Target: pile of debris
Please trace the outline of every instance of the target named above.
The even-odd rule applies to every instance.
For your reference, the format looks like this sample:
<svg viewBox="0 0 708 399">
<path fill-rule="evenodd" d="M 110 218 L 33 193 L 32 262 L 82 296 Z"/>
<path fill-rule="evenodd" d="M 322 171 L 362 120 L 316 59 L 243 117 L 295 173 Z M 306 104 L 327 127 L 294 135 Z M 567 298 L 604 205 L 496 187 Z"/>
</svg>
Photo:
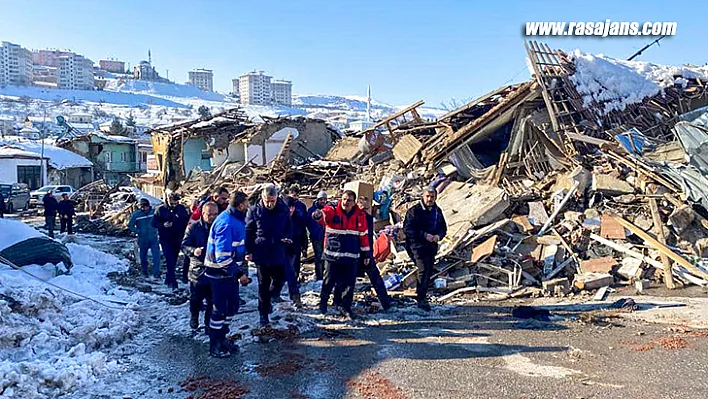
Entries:
<svg viewBox="0 0 708 399">
<path fill-rule="evenodd" d="M 707 256 L 708 158 L 703 157 L 708 130 L 690 122 L 702 118 L 708 104 L 708 68 L 672 67 L 618 60 L 576 52 L 569 54 L 532 41 L 526 44 L 532 80 L 502 87 L 432 121 L 423 120 L 418 111 L 421 101 L 399 111 L 354 136 L 341 138 L 318 120 L 280 118 L 253 125 L 236 110 L 207 119 L 153 131 L 153 142 L 162 172 L 152 182 L 162 189 L 182 192 L 189 199 L 204 198 L 217 187 L 252 190 L 263 182 L 275 182 L 281 186 L 300 185 L 306 202 L 322 189 L 335 198 L 345 186 L 374 200 L 377 235 L 388 241 L 391 255 L 379 265 L 392 292 L 411 293 L 416 281 L 416 269 L 404 249 L 403 216 L 418 199 L 424 185 L 435 187 L 449 227 L 436 261 L 436 271 L 429 282 L 445 301 L 464 291 L 486 291 L 512 295 L 532 293 L 563 294 L 601 289 L 616 284 L 635 284 L 640 291 L 653 281 L 671 288 L 687 284 L 708 285 L 708 271 L 702 257 Z M 193 147 L 210 152 L 215 169 L 207 173 L 194 168 L 197 161 L 186 152 Z M 282 133 L 280 150 L 272 161 L 265 163 L 267 141 Z M 249 154 L 252 146 L 261 144 L 262 154 Z"/>
<path fill-rule="evenodd" d="M 116 236 L 128 236 L 132 235 L 128 227 L 131 214 L 138 209 L 138 201 L 142 198 L 148 199 L 154 208 L 160 205 L 162 201 L 134 187 L 117 185 L 111 187 L 99 180 L 81 188 L 72 195 L 71 199 L 77 203 L 77 211 L 90 213 L 86 215 L 80 215 L 75 219 L 76 230 L 83 233 Z"/>
</svg>

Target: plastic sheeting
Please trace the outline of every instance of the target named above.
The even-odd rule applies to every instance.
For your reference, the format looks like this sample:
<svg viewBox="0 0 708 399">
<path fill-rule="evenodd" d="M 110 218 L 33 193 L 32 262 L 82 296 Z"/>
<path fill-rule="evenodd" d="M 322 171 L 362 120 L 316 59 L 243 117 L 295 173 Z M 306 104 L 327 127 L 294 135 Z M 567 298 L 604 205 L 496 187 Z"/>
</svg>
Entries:
<svg viewBox="0 0 708 399">
<path fill-rule="evenodd" d="M 22 266 L 35 264 L 44 265 L 49 263 L 56 265 L 62 262 L 67 268 L 71 268 L 73 264 L 68 248 L 62 243 L 45 236 L 32 237 L 14 244 L 0 251 L 0 256 L 8 260 L 17 266 Z"/>
</svg>

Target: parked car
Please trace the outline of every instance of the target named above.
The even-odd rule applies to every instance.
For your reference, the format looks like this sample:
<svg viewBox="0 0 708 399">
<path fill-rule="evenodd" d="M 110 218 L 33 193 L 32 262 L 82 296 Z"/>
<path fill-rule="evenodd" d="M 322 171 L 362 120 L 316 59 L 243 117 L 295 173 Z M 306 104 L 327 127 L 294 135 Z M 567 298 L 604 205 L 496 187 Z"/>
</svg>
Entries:
<svg viewBox="0 0 708 399">
<path fill-rule="evenodd" d="M 3 197 L 5 200 L 5 209 L 8 214 L 20 209 L 25 210 L 29 209 L 30 203 L 30 193 L 27 184 L 23 183 L 15 183 L 11 184 L 0 184 L 0 191 L 2 191 Z"/>
<path fill-rule="evenodd" d="M 52 191 L 54 196 L 59 200 L 59 198 L 62 194 L 66 193 L 71 196 L 75 191 L 73 187 L 68 185 L 48 185 L 40 188 L 30 193 L 30 205 L 34 206 L 43 204 L 42 200 L 44 196 L 47 192 Z"/>
</svg>

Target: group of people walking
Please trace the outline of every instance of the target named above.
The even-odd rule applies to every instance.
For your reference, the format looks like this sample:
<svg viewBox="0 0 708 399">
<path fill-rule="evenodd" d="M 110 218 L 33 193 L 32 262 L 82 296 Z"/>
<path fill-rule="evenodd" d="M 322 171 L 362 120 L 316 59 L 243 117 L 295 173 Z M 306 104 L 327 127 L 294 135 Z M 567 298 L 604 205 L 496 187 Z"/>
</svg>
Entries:
<svg viewBox="0 0 708 399">
<path fill-rule="evenodd" d="M 134 212 L 128 227 L 138 234 L 142 272 L 146 278 L 154 279 L 160 276 L 160 246 L 164 254 L 167 270 L 165 284 L 177 288 L 176 267 L 179 251 L 185 255 L 183 276 L 189 281 L 191 328 L 198 329 L 200 310 L 205 309 L 204 324 L 210 338 L 210 355 L 217 357 L 227 357 L 237 349 L 226 339 L 231 323 L 243 302 L 239 295 L 240 287 L 251 283 L 248 268 L 249 261 L 255 264 L 258 284 L 258 309 L 261 327 L 269 326 L 273 303 L 282 302 L 281 291 L 287 283 L 289 297 L 295 307 L 301 310 L 300 283 L 301 262 L 311 243 L 315 256 L 315 278 L 322 281 L 319 309 L 325 315 L 328 311 L 330 299 L 340 313 L 349 318 L 357 318 L 352 309 L 356 276 L 369 276 L 384 311 L 391 309 L 392 303 L 373 257 L 374 227 L 370 198 L 357 198 L 354 192 L 345 190 L 337 202 L 329 202 L 326 192 L 320 192 L 310 209 L 300 201 L 297 186 L 279 192 L 275 185 L 266 183 L 252 205 L 248 195 L 239 191 L 230 195 L 225 188 L 218 189 L 210 197 L 195 205 L 191 213 L 181 204 L 178 193 L 169 194 L 168 203 L 153 210 L 148 199 L 140 199 L 140 209 Z M 426 310 L 431 309 L 425 298 L 438 243 L 445 236 L 446 228 L 442 213 L 435 203 L 437 192 L 433 189 L 427 189 L 421 202 L 409 210 L 405 221 L 406 247 L 418 270 L 418 306 Z M 151 276 L 148 268 L 148 251 L 152 252 L 153 266 Z"/>
</svg>

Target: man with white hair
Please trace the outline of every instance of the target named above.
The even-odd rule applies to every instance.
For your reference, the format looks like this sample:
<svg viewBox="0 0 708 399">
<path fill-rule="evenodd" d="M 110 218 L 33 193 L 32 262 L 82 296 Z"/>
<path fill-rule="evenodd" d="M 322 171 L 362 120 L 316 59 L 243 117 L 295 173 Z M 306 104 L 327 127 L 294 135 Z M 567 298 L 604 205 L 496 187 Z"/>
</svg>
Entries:
<svg viewBox="0 0 708 399">
<path fill-rule="evenodd" d="M 285 271 L 287 260 L 286 250 L 287 246 L 293 243 L 291 218 L 289 208 L 278 196 L 278 190 L 274 184 L 265 184 L 262 189 L 258 203 L 249 209 L 246 218 L 246 234 L 245 247 L 246 259 L 255 263 L 257 268 L 260 324 L 263 328 L 269 324 L 269 315 L 272 310 L 271 299 L 271 287 L 276 286 L 285 278 Z"/>
</svg>

